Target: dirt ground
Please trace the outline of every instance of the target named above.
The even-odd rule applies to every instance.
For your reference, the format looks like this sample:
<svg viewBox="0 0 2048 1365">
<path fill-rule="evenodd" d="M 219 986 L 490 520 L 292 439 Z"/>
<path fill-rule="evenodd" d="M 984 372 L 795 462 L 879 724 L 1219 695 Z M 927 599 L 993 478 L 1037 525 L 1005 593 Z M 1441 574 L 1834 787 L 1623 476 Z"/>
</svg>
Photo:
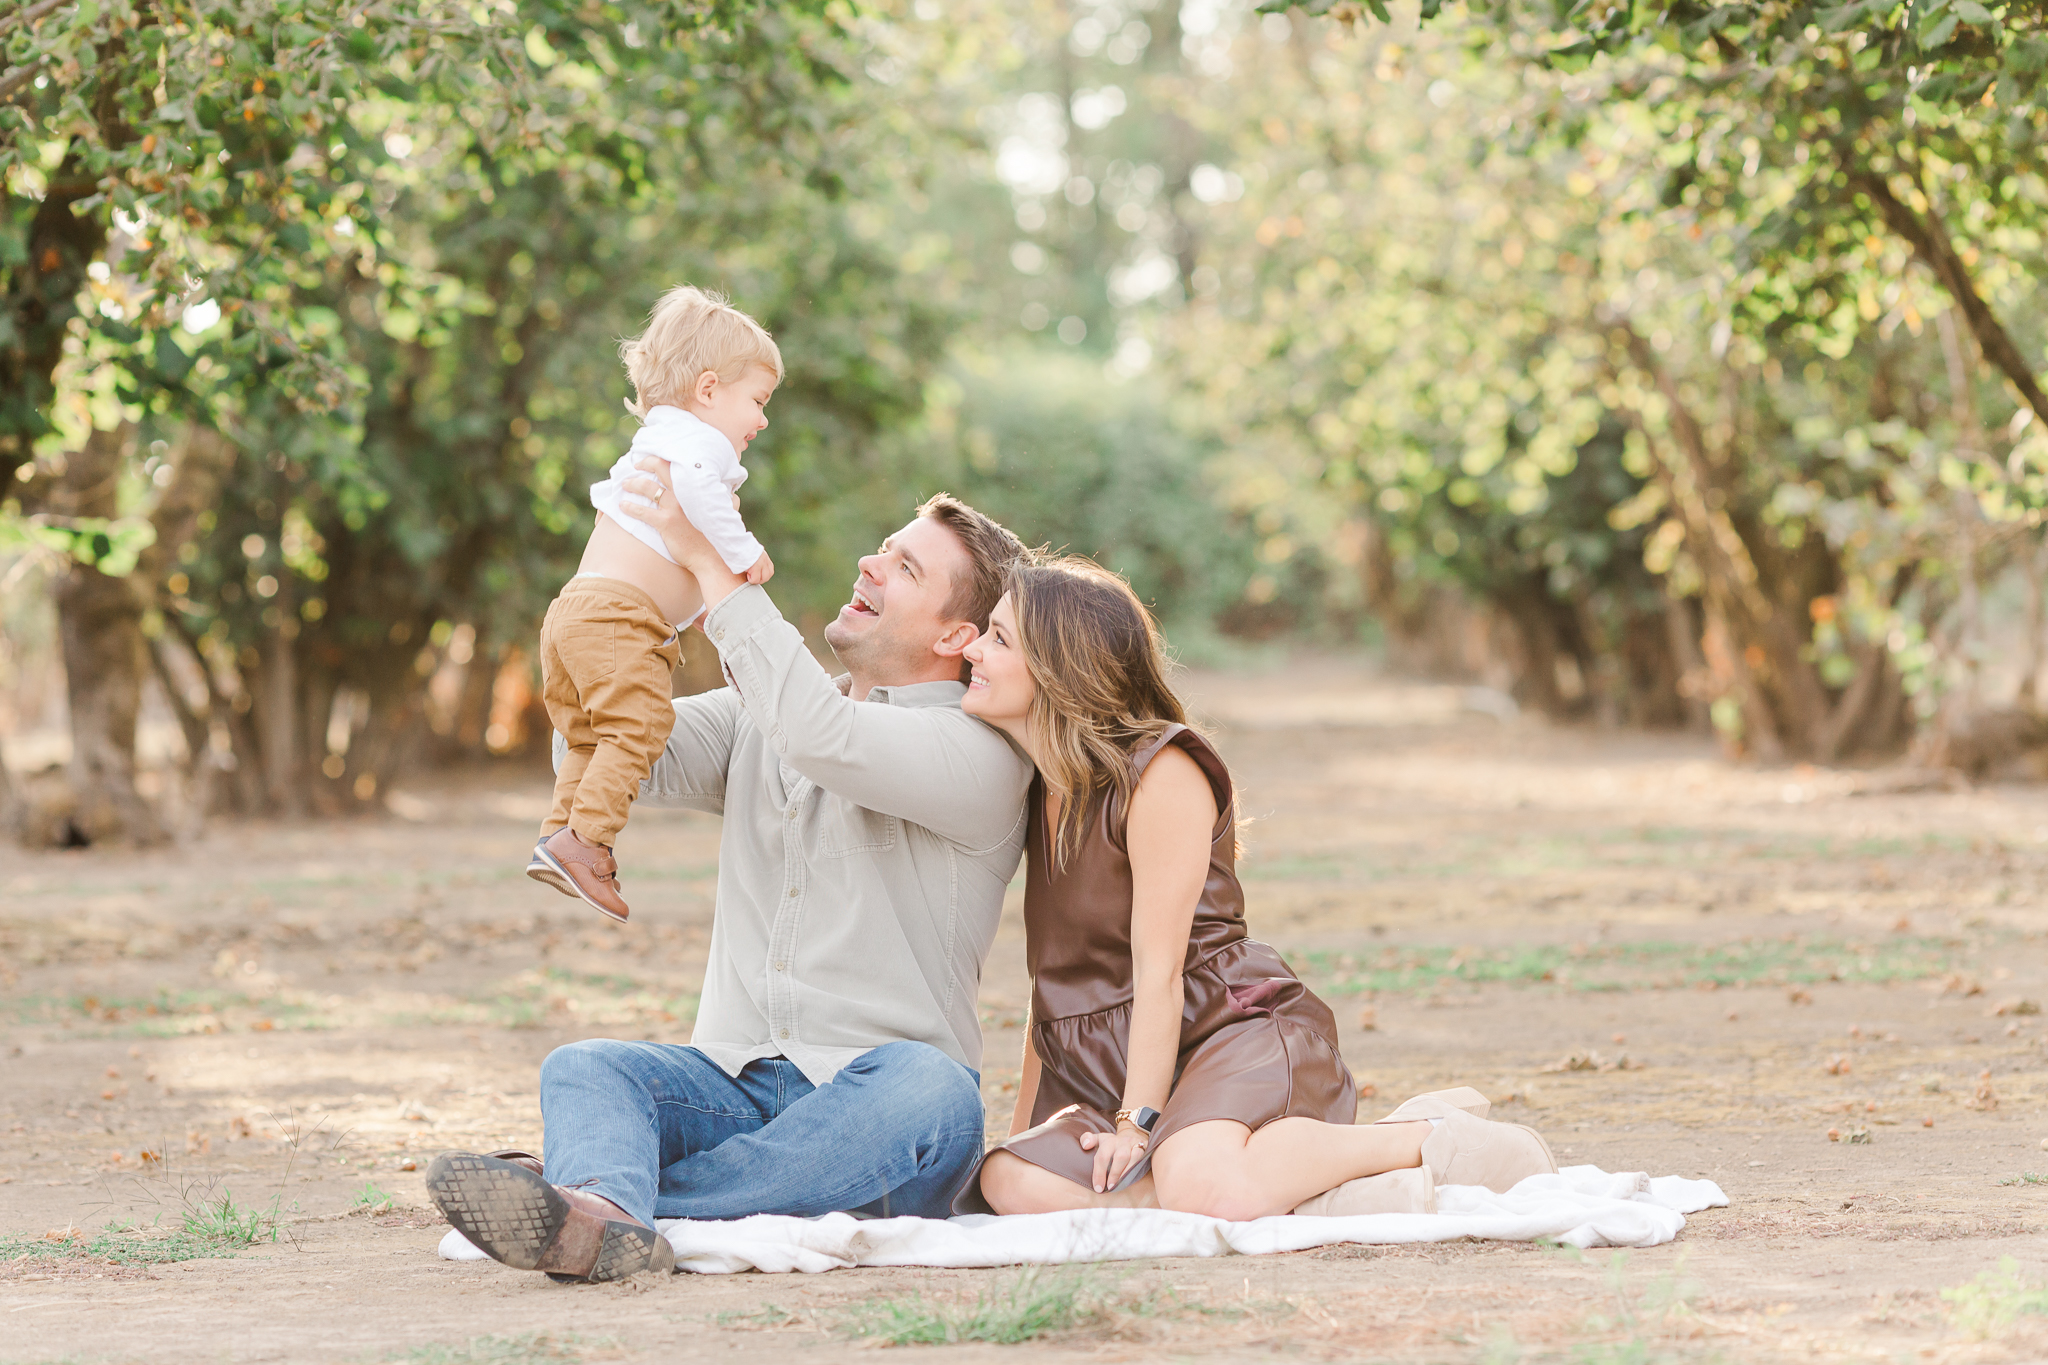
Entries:
<svg viewBox="0 0 2048 1365">
<path fill-rule="evenodd" d="M 1370 1117 L 1412 1091 L 1468 1081 L 1547 1134 L 1562 1161 L 1717 1180 L 1732 1206 L 1695 1215 L 1673 1245 L 1624 1254 L 1485 1243 L 1137 1263 L 1072 1274 L 1096 1307 L 1075 1325 L 1022 1344 L 906 1346 L 915 1360 L 1257 1358 L 1424 1361 L 2048 1358 L 2048 1178 L 2048 1030 L 2038 1009 L 2048 998 L 2048 790 L 1952 787 L 1917 772 L 1732 768 L 1699 740 L 1575 730 L 1482 714 L 1457 689 L 1398 683 L 1337 661 L 1254 675 L 1193 675 L 1188 686 L 1245 790 L 1252 928 L 1287 953 L 1335 1005 Z M 197 844 L 147 855 L 0 853 L 0 1359 L 29 1362 L 494 1361 L 837 1359 L 876 1348 L 857 1328 L 893 1306 L 954 1307 L 1032 1290 L 1016 1273 L 903 1270 L 699 1277 L 571 1288 L 492 1265 L 442 1262 L 420 1172 L 435 1151 L 540 1144 L 535 1069 L 551 1047 L 586 1035 L 686 1039 L 711 921 L 718 822 L 695 815 L 641 811 L 621 843 L 635 922 L 613 927 L 519 875 L 547 779 L 524 769 L 416 782 L 382 822 L 218 827 Z M 135 1265 L 77 1253 L 113 1219 L 170 1229 L 227 1196 L 237 1212 L 277 1208 L 283 1236 L 230 1256 Z M 1006 1126 L 1026 994 L 1016 892 L 982 986 L 990 1128 Z"/>
</svg>

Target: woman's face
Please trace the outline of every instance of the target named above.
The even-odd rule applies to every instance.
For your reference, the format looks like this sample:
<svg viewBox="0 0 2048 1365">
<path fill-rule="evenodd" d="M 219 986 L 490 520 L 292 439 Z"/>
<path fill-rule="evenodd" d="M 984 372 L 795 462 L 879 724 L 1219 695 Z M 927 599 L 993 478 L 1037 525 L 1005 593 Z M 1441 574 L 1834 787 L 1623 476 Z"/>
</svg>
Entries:
<svg viewBox="0 0 2048 1365">
<path fill-rule="evenodd" d="M 1022 721 L 1026 717 L 1036 692 L 1026 665 L 1011 598 L 1006 594 L 992 610 L 989 630 L 965 649 L 964 655 L 971 667 L 970 681 L 961 709 L 993 724 Z"/>
</svg>

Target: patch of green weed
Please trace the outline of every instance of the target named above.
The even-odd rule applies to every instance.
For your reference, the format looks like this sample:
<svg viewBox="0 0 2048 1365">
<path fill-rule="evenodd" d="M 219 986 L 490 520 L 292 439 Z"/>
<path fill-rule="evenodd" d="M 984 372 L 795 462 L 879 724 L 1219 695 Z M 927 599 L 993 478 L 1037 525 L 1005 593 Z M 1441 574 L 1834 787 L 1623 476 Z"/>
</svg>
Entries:
<svg viewBox="0 0 2048 1365">
<path fill-rule="evenodd" d="M 306 1002 L 288 996 L 254 997 L 241 993 L 213 990 L 165 991 L 146 996 L 121 997 L 86 994 L 18 996 L 0 1004 L 0 1015 L 15 1024 L 48 1023 L 72 1028 L 81 1023 L 108 1025 L 82 1035 L 94 1037 L 169 1037 L 243 1029 L 299 1031 L 333 1028 L 334 1021 Z"/>
<path fill-rule="evenodd" d="M 2022 1316 L 2048 1315 L 2048 1289 L 2023 1279 L 2016 1258 L 2002 1258 L 1996 1269 L 1983 1272 L 1968 1284 L 1940 1290 L 1950 1324 L 1973 1339 L 1982 1340 L 1999 1334 Z"/>
<path fill-rule="evenodd" d="M 1682 1362 L 1710 1362 L 1720 1358 L 1687 1340 L 1698 1327 L 1689 1303 L 1693 1288 L 1675 1271 L 1656 1277 L 1638 1290 L 1630 1285 L 1627 1252 L 1616 1252 L 1607 1260 L 1605 1277 L 1612 1307 L 1591 1313 L 1575 1327 L 1575 1343 L 1561 1351 L 1526 1348 L 1503 1328 L 1489 1342 L 1482 1358 L 1486 1365 L 1532 1365 L 1536 1362 L 1564 1362 L 1570 1365 L 1678 1365 Z M 1551 1254 L 1579 1262 L 1588 1259 L 1582 1251 L 1566 1246 L 1554 1246 Z"/>
<path fill-rule="evenodd" d="M 2002 1187 L 2030 1185 L 2031 1186 L 2048 1185 L 2048 1176 L 2038 1174 L 2031 1172 L 2025 1172 L 1997 1183 Z"/>
<path fill-rule="evenodd" d="M 1095 1264 L 1028 1268 L 994 1282 L 971 1303 L 934 1300 L 917 1294 L 865 1305 L 851 1311 L 840 1324 L 841 1332 L 887 1346 L 972 1343 L 1015 1344 L 1054 1334 L 1104 1327 L 1119 1316 L 1161 1318 L 1194 1314 L 1231 1318 L 1247 1316 L 1255 1308 L 1297 1312 L 1292 1304 L 1229 1305 L 1214 1307 L 1184 1300 L 1170 1290 L 1156 1290 L 1136 1295 L 1118 1295 Z"/>
<path fill-rule="evenodd" d="M 609 1339 L 594 1342 L 574 1334 L 539 1332 L 514 1336 L 494 1335 L 474 1337 L 463 1343 L 431 1343 L 382 1356 L 381 1360 L 409 1365 L 578 1365 L 592 1349 L 610 1344 Z"/>
<path fill-rule="evenodd" d="M 555 967 L 525 972 L 459 1004 L 437 1008 L 419 1016 L 399 1016 L 386 1021 L 393 1024 L 484 1025 L 515 1029 L 540 1028 L 569 1014 L 582 1024 L 643 1025 L 685 1024 L 695 1019 L 698 995 L 664 991 L 624 975 L 577 973 Z"/>
<path fill-rule="evenodd" d="M 1950 969 L 1949 943 L 1935 938 L 1895 936 L 1873 944 L 1793 936 L 1710 944 L 1652 941 L 1551 946 L 1518 946 L 1491 950 L 1391 946 L 1371 954 L 1316 951 L 1289 955 L 1319 989 L 1335 994 L 1419 992 L 1448 983 L 1549 983 L 1579 991 L 1631 990 L 1660 985 L 1666 987 L 1803 984 L 1824 981 L 1878 982 L 1925 979 Z"/>
<path fill-rule="evenodd" d="M 279 1238 L 282 1219 L 280 1197 L 274 1197 L 269 1205 L 261 1208 L 244 1206 L 236 1201 L 231 1191 L 223 1188 L 219 1193 L 194 1202 L 183 1213 L 183 1229 L 189 1235 L 230 1247 L 243 1248 L 262 1242 L 275 1242 Z"/>
<path fill-rule="evenodd" d="M 0 1262 L 40 1259 L 85 1259 L 119 1265 L 147 1265 L 232 1256 L 233 1249 L 219 1242 L 181 1229 L 175 1231 L 113 1223 L 90 1235 L 78 1231 L 68 1238 L 25 1236 L 0 1236 Z"/>
<path fill-rule="evenodd" d="M 361 1190 L 358 1191 L 352 1203 L 353 1208 L 374 1210 L 391 1208 L 394 1204 L 394 1197 L 388 1192 L 382 1190 L 372 1181 L 366 1179 Z"/>
</svg>

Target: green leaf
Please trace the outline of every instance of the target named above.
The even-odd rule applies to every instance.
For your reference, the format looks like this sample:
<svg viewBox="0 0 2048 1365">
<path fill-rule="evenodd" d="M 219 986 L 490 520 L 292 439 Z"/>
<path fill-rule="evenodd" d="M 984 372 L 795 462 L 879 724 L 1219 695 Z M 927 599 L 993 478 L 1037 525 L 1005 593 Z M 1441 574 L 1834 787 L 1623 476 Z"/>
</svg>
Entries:
<svg viewBox="0 0 2048 1365">
<path fill-rule="evenodd" d="M 158 332 L 155 337 L 154 348 L 154 366 L 167 382 L 174 384 L 181 382 L 192 367 L 194 359 L 183 350 L 167 332 Z"/>
<path fill-rule="evenodd" d="M 1921 46 L 1926 49 L 1934 49 L 1946 45 L 1954 33 L 1959 23 L 1958 15 L 1951 13 L 1940 16 L 1930 27 L 1923 28 L 1919 35 Z"/>
<path fill-rule="evenodd" d="M 1990 27 L 1996 24 L 1997 20 L 1990 10 L 1975 0 L 1953 0 L 1953 10 L 1963 21 L 1978 27 Z"/>
<path fill-rule="evenodd" d="M 2013 71 L 2023 74 L 2037 72 L 2048 68 L 2048 39 L 2038 38 L 2022 38 L 2014 41 L 2008 53 L 2007 64 Z"/>
</svg>

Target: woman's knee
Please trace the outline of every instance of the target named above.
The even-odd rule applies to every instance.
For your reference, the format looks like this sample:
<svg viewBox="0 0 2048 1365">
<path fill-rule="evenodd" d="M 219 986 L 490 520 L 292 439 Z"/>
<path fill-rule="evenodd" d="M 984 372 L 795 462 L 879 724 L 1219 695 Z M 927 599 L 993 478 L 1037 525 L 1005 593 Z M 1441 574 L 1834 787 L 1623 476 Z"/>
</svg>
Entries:
<svg viewBox="0 0 2048 1365">
<path fill-rule="evenodd" d="M 1086 1201 L 1086 1192 L 1077 1187 L 1067 1188 L 1071 1183 L 1007 1151 L 989 1153 L 981 1168 L 980 1181 L 983 1196 L 998 1214 L 1024 1214 L 1057 1211 Z"/>
</svg>

